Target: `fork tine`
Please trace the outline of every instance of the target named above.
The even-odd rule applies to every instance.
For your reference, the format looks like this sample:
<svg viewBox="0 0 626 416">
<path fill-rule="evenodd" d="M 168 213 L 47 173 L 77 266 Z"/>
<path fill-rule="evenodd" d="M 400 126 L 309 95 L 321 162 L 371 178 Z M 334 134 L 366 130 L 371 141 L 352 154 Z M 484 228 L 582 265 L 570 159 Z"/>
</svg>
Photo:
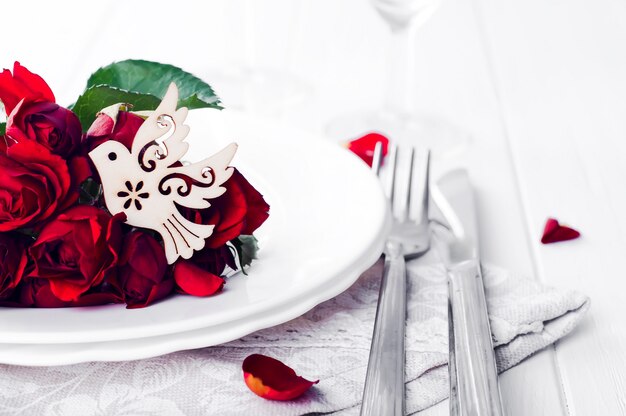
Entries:
<svg viewBox="0 0 626 416">
<path fill-rule="evenodd" d="M 375 175 L 379 176 L 382 163 L 382 142 L 378 141 L 380 142 L 376 142 L 374 150 L 372 164 L 371 168 Z"/>
<path fill-rule="evenodd" d="M 409 163 L 408 180 L 406 187 L 406 198 L 404 208 L 402 215 L 402 220 L 407 220 L 410 215 L 411 199 L 412 193 L 413 184 L 412 186 L 415 160 L 415 147 L 410 147 L 409 159 Z"/>
<path fill-rule="evenodd" d="M 428 149 L 426 157 L 426 170 L 425 175 L 424 186 L 422 195 L 421 208 L 421 214 L 419 224 L 422 225 L 427 225 L 429 222 L 430 191 L 430 179 L 431 157 L 431 151 Z"/>
<path fill-rule="evenodd" d="M 389 168 L 390 172 L 390 180 L 389 187 L 390 191 L 389 198 L 391 205 L 392 213 L 394 212 L 395 200 L 396 189 L 397 185 L 398 155 L 398 145 L 393 145 L 390 150 L 389 158 L 390 164 Z"/>
</svg>

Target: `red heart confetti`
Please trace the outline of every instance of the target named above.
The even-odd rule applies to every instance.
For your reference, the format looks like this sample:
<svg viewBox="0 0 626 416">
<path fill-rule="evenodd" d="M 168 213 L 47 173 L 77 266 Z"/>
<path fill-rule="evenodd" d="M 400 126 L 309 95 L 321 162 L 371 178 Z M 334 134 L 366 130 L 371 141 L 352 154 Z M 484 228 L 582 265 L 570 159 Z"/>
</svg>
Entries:
<svg viewBox="0 0 626 416">
<path fill-rule="evenodd" d="M 580 232 L 574 229 L 567 226 L 561 225 L 556 219 L 552 218 L 548 218 L 546 223 L 541 241 L 544 244 L 554 243 L 557 242 L 575 239 L 580 236 Z"/>
<path fill-rule="evenodd" d="M 359 138 L 351 141 L 347 143 L 347 148 L 358 156 L 370 166 L 372 166 L 375 146 L 377 142 L 382 142 L 382 154 L 383 158 L 387 155 L 389 139 L 380 133 L 369 133 Z"/>
<path fill-rule="evenodd" d="M 249 389 L 260 397 L 271 400 L 285 401 L 294 399 L 300 396 L 312 386 L 320 381 L 309 381 L 297 375 L 294 370 L 278 360 L 264 355 L 256 354 L 252 354 L 245 359 L 242 365 L 244 380 Z"/>
</svg>

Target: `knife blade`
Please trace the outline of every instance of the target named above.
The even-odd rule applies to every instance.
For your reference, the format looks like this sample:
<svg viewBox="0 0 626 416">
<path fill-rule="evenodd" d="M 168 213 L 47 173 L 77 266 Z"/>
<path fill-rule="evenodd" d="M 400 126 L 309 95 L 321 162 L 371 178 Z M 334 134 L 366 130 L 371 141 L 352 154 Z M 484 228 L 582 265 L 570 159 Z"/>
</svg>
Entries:
<svg viewBox="0 0 626 416">
<path fill-rule="evenodd" d="M 450 415 L 467 416 L 473 415 L 488 416 L 502 416 L 503 411 L 498 383 L 497 372 L 479 256 L 479 237 L 475 203 L 471 184 L 466 170 L 458 169 L 445 174 L 438 182 L 439 199 L 435 193 L 436 202 L 451 231 L 447 244 L 448 251 L 443 254 L 448 276 L 449 301 L 448 305 L 449 335 Z"/>
</svg>

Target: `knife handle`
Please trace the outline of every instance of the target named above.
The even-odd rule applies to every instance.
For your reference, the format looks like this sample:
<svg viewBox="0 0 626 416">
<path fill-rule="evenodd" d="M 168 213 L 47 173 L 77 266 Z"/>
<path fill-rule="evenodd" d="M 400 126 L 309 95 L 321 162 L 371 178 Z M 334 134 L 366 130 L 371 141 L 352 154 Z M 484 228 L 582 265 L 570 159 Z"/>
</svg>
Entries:
<svg viewBox="0 0 626 416">
<path fill-rule="evenodd" d="M 450 414 L 454 416 L 503 416 L 503 411 L 498 383 L 498 379 L 481 269 L 478 260 L 470 260 L 448 267 L 449 310 L 450 386 Z"/>
<path fill-rule="evenodd" d="M 405 374 L 405 348 L 406 296 L 406 266 L 404 257 L 400 255 L 386 255 L 383 277 L 381 283 L 371 347 L 360 414 L 362 416 L 404 416 Z"/>
</svg>

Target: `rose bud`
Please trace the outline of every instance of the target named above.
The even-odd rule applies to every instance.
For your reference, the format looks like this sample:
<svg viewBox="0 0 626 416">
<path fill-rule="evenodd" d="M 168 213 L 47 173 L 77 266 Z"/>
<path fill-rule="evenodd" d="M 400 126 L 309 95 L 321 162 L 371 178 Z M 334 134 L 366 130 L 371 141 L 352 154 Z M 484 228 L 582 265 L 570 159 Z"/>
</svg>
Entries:
<svg viewBox="0 0 626 416">
<path fill-rule="evenodd" d="M 5 300 L 9 298 L 22 279 L 27 263 L 27 246 L 33 239 L 17 233 L 0 233 L 0 300 Z"/>
<path fill-rule="evenodd" d="M 13 75 L 8 69 L 4 69 L 0 76 L 0 100 L 3 104 L 7 115 L 11 114 L 19 102 L 23 100 L 28 103 L 41 102 L 55 102 L 55 97 L 47 83 L 39 76 L 30 72 L 29 70 L 22 66 L 16 61 L 14 64 Z"/>
<path fill-rule="evenodd" d="M 116 104 L 105 109 L 100 113 L 90 127 L 86 135 L 86 144 L 88 149 L 92 150 L 106 141 L 111 140 L 119 141 L 123 144 L 130 150 L 136 133 L 144 121 L 142 117 L 120 109 L 120 105 Z"/>
<path fill-rule="evenodd" d="M 37 227 L 58 212 L 75 202 L 78 195 L 72 188 L 72 180 L 67 164 L 60 156 L 52 154 L 49 150 L 34 141 L 24 141 L 4 148 L 4 142 L 0 140 L 0 208 L 0 233 L 20 228 Z"/>
<path fill-rule="evenodd" d="M 34 269 L 28 277 L 49 279 L 51 292 L 61 301 L 75 301 L 88 290 L 100 284 L 116 265 L 122 240 L 120 224 L 121 216 L 113 217 L 103 210 L 91 206 L 79 205 L 65 211 L 45 226 L 29 251 L 34 263 Z"/>
<path fill-rule="evenodd" d="M 348 149 L 354 153 L 370 166 L 372 166 L 375 147 L 378 142 L 380 142 L 382 146 L 382 157 L 386 156 L 388 149 L 388 145 L 389 141 L 388 138 L 378 133 L 369 133 L 361 137 L 347 143 Z"/>
<path fill-rule="evenodd" d="M 33 103 L 22 101 L 13 109 L 8 118 L 6 128 L 6 135 L 15 142 L 20 142 L 26 140 L 32 140 L 36 141 L 54 153 L 59 155 L 66 159 L 75 154 L 80 150 L 82 130 L 78 117 L 71 111 L 52 102 L 37 102 Z"/>
<path fill-rule="evenodd" d="M 300 396 L 320 380 L 309 381 L 297 375 L 294 370 L 280 361 L 270 357 L 258 354 L 254 354 L 247 357 L 242 364 L 242 368 L 244 376 L 244 380 L 246 384 L 252 392 L 265 399 L 285 401 L 294 399 Z"/>
<path fill-rule="evenodd" d="M 201 210 L 181 210 L 184 216 L 191 221 L 202 224 L 215 224 L 213 233 L 206 241 L 206 245 L 211 248 L 218 248 L 242 234 L 251 235 L 269 216 L 269 206 L 259 192 L 246 180 L 244 176 L 235 169 L 233 175 L 223 185 L 226 189 L 225 193 L 219 197 L 212 200 L 209 208 Z"/>
<path fill-rule="evenodd" d="M 118 278 L 124 294 L 124 298 L 128 308 L 138 308 L 147 306 L 167 296 L 173 291 L 174 281 L 172 277 L 167 275 L 168 266 L 163 247 L 156 239 L 146 232 L 135 230 L 125 236 L 122 250 L 118 264 Z"/>
<path fill-rule="evenodd" d="M 190 260 L 181 259 L 177 260 L 173 267 L 173 275 L 180 292 L 191 295 L 204 297 L 213 295 L 221 290 L 224 284 L 224 280 L 219 276 L 201 268 L 195 264 Z"/>
</svg>

